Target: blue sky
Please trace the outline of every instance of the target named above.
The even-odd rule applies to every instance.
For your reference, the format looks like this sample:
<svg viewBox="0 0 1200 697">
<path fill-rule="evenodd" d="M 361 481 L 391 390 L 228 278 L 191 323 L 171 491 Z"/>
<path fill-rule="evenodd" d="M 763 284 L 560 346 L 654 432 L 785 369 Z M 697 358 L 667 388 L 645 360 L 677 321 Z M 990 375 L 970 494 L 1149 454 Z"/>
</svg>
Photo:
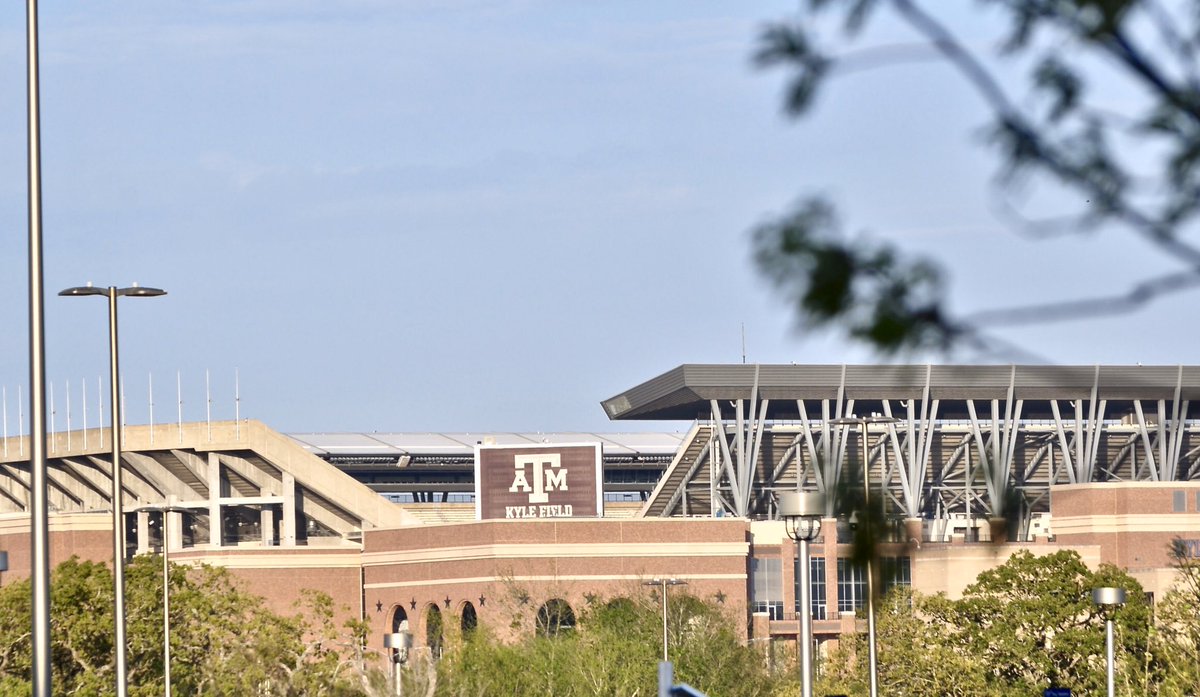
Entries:
<svg viewBox="0 0 1200 697">
<path fill-rule="evenodd" d="M 679 426 L 609 423 L 598 402 L 683 362 L 740 362 L 743 324 L 750 362 L 868 362 L 872 356 L 832 335 L 802 336 L 750 265 L 749 231 L 805 193 L 825 192 L 845 209 L 848 227 L 943 257 L 953 277 L 954 306 L 962 311 L 1105 290 L 1105 277 L 1136 279 L 1162 268 L 1163 260 L 1114 233 L 1077 241 L 1029 242 L 1003 228 L 992 207 L 994 162 L 979 144 L 986 113 L 946 67 L 925 62 L 848 75 L 824 95 L 816 116 L 796 124 L 781 114 L 782 75 L 753 68 L 751 57 L 764 24 L 793 14 L 795 2 L 627 2 L 279 0 L 205 2 L 103 1 L 43 4 L 41 23 L 47 356 L 60 430 L 70 389 L 73 425 L 82 423 L 81 381 L 88 381 L 89 424 L 96 423 L 97 378 L 107 376 L 104 302 L 53 297 L 57 289 L 83 283 L 161 285 L 169 296 L 121 304 L 121 340 L 128 423 L 145 423 L 153 374 L 155 421 L 175 419 L 179 374 L 185 421 L 205 418 L 205 371 L 211 376 L 213 418 L 232 418 L 235 370 L 240 381 L 241 413 L 283 431 L 614 430 Z M 16 432 L 17 386 L 27 382 L 24 7 L 10 4 L 0 15 L 0 130 L 0 290 L 7 299 L 0 343 L 0 382 L 7 390 L 8 430 Z M 1195 299 L 1184 295 L 1132 317 L 1015 330 L 1003 336 L 1056 363 L 1190 363 L 1191 327 L 1163 332 Z M 884 21 L 865 41 L 881 44 L 911 39 L 901 26 Z M 968 17 L 968 37 L 987 48 L 995 30 L 986 17 Z M 1038 205 L 1052 212 L 1073 204 L 1055 191 L 1037 191 Z"/>
</svg>

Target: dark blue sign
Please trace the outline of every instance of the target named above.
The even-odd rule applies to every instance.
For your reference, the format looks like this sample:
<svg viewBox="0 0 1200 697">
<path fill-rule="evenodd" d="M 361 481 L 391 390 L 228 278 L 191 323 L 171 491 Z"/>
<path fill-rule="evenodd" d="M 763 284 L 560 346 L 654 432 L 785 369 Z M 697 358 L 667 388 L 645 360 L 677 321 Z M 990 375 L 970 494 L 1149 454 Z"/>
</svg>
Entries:
<svg viewBox="0 0 1200 697">
<path fill-rule="evenodd" d="M 1043 693 L 1043 697 L 1072 697 L 1072 691 L 1068 688 L 1046 688 Z"/>
</svg>

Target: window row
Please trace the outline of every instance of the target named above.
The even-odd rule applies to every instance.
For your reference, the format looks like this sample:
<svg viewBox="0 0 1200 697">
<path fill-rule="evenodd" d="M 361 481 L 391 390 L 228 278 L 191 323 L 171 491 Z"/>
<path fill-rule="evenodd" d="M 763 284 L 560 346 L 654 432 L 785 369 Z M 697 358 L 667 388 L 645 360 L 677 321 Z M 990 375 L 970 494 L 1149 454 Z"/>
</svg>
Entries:
<svg viewBox="0 0 1200 697">
<path fill-rule="evenodd" d="M 783 596 L 782 560 L 777 558 L 752 558 L 750 564 L 752 612 L 767 613 L 772 620 L 783 619 Z M 855 565 L 850 559 L 838 558 L 837 563 L 837 578 L 836 599 L 838 612 L 857 612 L 866 604 L 867 588 L 865 568 Z M 826 572 L 826 558 L 813 556 L 809 561 L 810 567 L 811 617 L 821 620 L 830 619 Z M 883 595 L 896 586 L 912 587 L 911 558 L 906 556 L 881 558 L 880 571 Z M 794 560 L 794 595 L 797 608 L 800 608 L 800 560 Z"/>
</svg>

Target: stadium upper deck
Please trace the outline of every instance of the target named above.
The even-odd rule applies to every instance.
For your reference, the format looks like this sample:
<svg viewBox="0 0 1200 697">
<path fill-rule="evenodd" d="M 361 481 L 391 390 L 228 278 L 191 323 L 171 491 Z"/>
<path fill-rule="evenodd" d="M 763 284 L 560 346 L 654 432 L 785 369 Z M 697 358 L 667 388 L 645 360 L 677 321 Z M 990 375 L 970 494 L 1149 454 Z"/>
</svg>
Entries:
<svg viewBox="0 0 1200 697">
<path fill-rule="evenodd" d="M 490 433 L 315 433 L 289 434 L 304 449 L 330 463 L 394 502 L 401 503 L 466 503 L 474 500 L 474 449 L 477 444 L 524 445 L 599 442 L 603 445 L 606 500 L 613 502 L 644 502 L 681 446 L 685 433 Z"/>
</svg>

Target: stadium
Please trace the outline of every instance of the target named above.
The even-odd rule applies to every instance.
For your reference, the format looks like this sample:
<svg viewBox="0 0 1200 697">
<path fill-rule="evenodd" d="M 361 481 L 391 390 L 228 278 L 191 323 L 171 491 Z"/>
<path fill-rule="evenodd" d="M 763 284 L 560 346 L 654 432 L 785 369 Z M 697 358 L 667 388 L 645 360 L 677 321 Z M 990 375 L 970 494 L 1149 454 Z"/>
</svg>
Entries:
<svg viewBox="0 0 1200 697">
<path fill-rule="evenodd" d="M 820 535 L 809 548 L 813 628 L 819 644 L 862 630 L 867 579 L 849 560 L 852 522 L 831 495 L 867 463 L 872 495 L 881 495 L 889 525 L 880 551 L 883 582 L 955 596 L 980 573 L 1018 550 L 1076 549 L 1091 567 L 1107 561 L 1126 568 L 1152 594 L 1163 594 L 1173 581 L 1172 544 L 1200 554 L 1200 426 L 1190 404 L 1200 399 L 1200 366 L 681 365 L 601 402 L 613 422 L 662 423 L 659 432 L 565 433 L 279 433 L 254 420 L 126 426 L 123 447 L 126 555 L 167 552 L 173 562 L 225 565 L 277 608 L 288 609 L 304 588 L 328 592 L 347 616 L 368 619 L 377 649 L 385 633 L 407 628 L 419 646 L 439 651 L 448 619 L 525 631 L 574 622 L 575 613 L 600 599 L 646 591 L 645 582 L 668 578 L 744 617 L 747 639 L 795 642 L 798 632 L 799 560 L 777 509 L 781 492 L 827 492 Z M 111 432 L 99 428 L 53 434 L 49 440 L 51 564 L 70 557 L 111 562 Z M 4 438 L 0 469 L 0 544 L 10 557 L 4 583 L 29 575 L 29 443 L 20 436 Z"/>
</svg>

